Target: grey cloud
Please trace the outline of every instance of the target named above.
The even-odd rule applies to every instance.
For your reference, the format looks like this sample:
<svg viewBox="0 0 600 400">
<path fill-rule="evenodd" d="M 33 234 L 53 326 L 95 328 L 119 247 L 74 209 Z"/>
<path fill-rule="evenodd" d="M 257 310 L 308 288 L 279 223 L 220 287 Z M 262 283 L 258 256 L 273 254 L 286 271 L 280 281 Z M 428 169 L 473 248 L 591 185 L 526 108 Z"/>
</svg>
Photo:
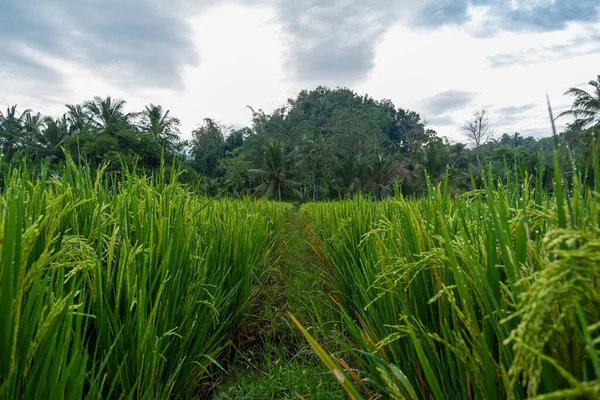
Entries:
<svg viewBox="0 0 600 400">
<path fill-rule="evenodd" d="M 553 60 L 570 58 L 592 54 L 600 53 L 600 30 L 592 30 L 588 35 L 576 37 L 566 43 L 562 44 L 529 49 L 520 52 L 499 54 L 489 57 L 488 61 L 491 67 L 501 67 L 517 65 L 528 65 Z"/>
<path fill-rule="evenodd" d="M 570 22 L 596 22 L 599 17 L 600 3 L 596 0 L 555 0 L 550 4 L 534 6 L 527 8 L 522 8 L 512 11 L 506 12 L 502 15 L 505 22 L 503 25 L 506 29 L 517 31 L 528 29 L 532 29 L 542 31 L 553 31 L 562 29 Z"/>
<path fill-rule="evenodd" d="M 346 84 L 364 79 L 374 66 L 375 48 L 382 36 L 392 24 L 398 20 L 398 12 L 405 1 L 393 0 L 375 0 L 368 2 L 361 0 L 282 0 L 277 3 L 278 14 L 288 41 L 287 66 L 293 73 L 294 78 L 303 81 L 323 80 Z"/>
<path fill-rule="evenodd" d="M 98 73 L 104 78 L 123 85 L 177 88 L 182 86 L 182 70 L 187 65 L 197 65 L 200 61 L 187 17 L 222 2 L 250 5 L 263 4 L 274 5 L 286 42 L 286 64 L 292 78 L 302 82 L 347 85 L 363 80 L 373 70 L 376 46 L 390 27 L 405 18 L 411 18 L 416 26 L 436 27 L 446 24 L 463 24 L 469 21 L 468 5 L 487 5 L 491 28 L 512 30 L 531 29 L 547 30 L 560 29 L 569 21 L 587 22 L 598 20 L 598 0 L 555 0 L 552 5 L 537 5 L 512 11 L 504 0 L 429 0 L 424 6 L 413 0 L 237 0 L 63 0 L 6 0 L 0 15 L 0 39 L 5 43 L 14 43 L 21 48 L 29 48 L 77 63 Z M 27 65 L 27 77 L 41 85 L 51 80 L 57 86 L 61 81 L 60 72 L 29 58 L 19 50 L 9 52 L 4 45 L 0 50 L 0 65 L 9 65 L 12 72 L 16 71 L 15 64 Z M 494 65 L 504 65 L 523 59 L 523 55 L 500 54 L 489 60 Z M 457 104 L 469 101 L 469 94 L 455 92 L 449 107 L 461 108 Z M 573 52 L 566 47 L 549 49 L 557 54 Z M 433 110 L 440 110 L 435 103 L 431 103 Z M 439 102 L 442 110 L 444 99 L 440 97 Z"/>
<path fill-rule="evenodd" d="M 524 65 L 527 64 L 536 63 L 532 59 L 529 53 L 525 52 L 519 53 L 510 53 L 498 54 L 487 58 L 491 67 L 497 67 L 512 66 L 518 64 Z"/>
<path fill-rule="evenodd" d="M 437 126 L 453 126 L 457 125 L 456 121 L 450 116 L 446 115 L 441 116 L 428 119 L 427 120 L 428 124 L 426 125 Z"/>
<path fill-rule="evenodd" d="M 182 70 L 185 65 L 194 65 L 200 62 L 186 17 L 206 11 L 210 6 L 221 3 L 216 0 L 63 0 L 59 2 L 50 0 L 18 0 L 6 4 L 0 16 L 0 38 L 5 42 L 14 42 L 65 60 L 73 61 L 98 73 L 104 78 L 123 85 L 178 88 L 182 85 Z M 375 48 L 387 29 L 405 13 L 416 6 L 409 0 L 374 0 L 368 3 L 361 0 L 227 0 L 223 2 L 250 5 L 273 5 L 287 43 L 286 64 L 293 79 L 308 82 L 321 81 L 338 84 L 350 84 L 364 79 L 374 66 Z M 8 59 L 7 51 L 0 48 L 0 60 Z"/>
<path fill-rule="evenodd" d="M 536 107 L 536 103 L 530 103 L 525 105 L 517 106 L 508 106 L 499 108 L 497 112 L 503 115 L 508 115 L 510 116 L 519 115 L 528 111 Z"/>
<path fill-rule="evenodd" d="M 0 53 L 0 80 L 4 94 L 19 93 L 21 98 L 29 98 L 29 103 L 35 103 L 41 101 L 47 105 L 62 103 L 59 99 L 66 94 L 63 76 L 56 70 L 41 62 L 36 58 L 31 55 L 24 54 L 16 48 L 10 43 L 6 43 Z M 0 100 L 4 103 L 8 104 L 12 104 L 14 99 L 2 97 Z"/>
<path fill-rule="evenodd" d="M 429 99 L 424 102 L 424 109 L 429 113 L 438 116 L 447 112 L 462 109 L 471 104 L 477 93 L 455 89 L 440 93 Z"/>
<path fill-rule="evenodd" d="M 507 126 L 524 120 L 527 112 L 534 109 L 538 105 L 534 103 L 531 103 L 518 106 L 510 106 L 502 107 L 494 111 L 495 116 L 494 121 L 500 126 Z"/>
<path fill-rule="evenodd" d="M 111 0 L 107 1 L 89 0 L 66 0 L 59 2 L 48 1 L 21 0 L 6 4 L 0 16 L 0 39 L 56 57 L 75 62 L 98 71 L 106 78 L 128 84 L 155 87 L 177 87 L 181 85 L 181 70 L 183 66 L 199 62 L 191 36 L 191 29 L 175 5 L 155 0 Z M 14 53 L 9 55 L 4 47 L 0 52 L 0 60 L 17 59 Z"/>
<path fill-rule="evenodd" d="M 62 83 L 63 79 L 62 75 L 58 72 L 50 67 L 42 63 L 38 60 L 32 57 L 29 57 L 16 49 L 9 45 L 0 50 L 4 53 L 0 59 L 0 71 L 15 71 L 15 74 L 20 78 L 35 77 L 48 83 L 49 84 L 58 84 Z"/>
<path fill-rule="evenodd" d="M 432 28 L 450 24 L 462 24 L 470 21 L 469 6 L 483 6 L 487 7 L 486 16 L 486 22 L 482 31 L 476 33 L 480 35 L 492 35 L 502 30 L 513 31 L 555 31 L 564 29 L 567 24 L 572 22 L 593 23 L 599 21 L 600 3 L 596 0 L 558 0 L 542 3 L 531 0 L 523 0 L 518 2 L 518 7 L 513 7 L 510 2 L 503 0 L 448 0 L 425 5 L 413 18 L 413 25 Z"/>
<path fill-rule="evenodd" d="M 454 1 L 452 2 L 432 2 L 424 6 L 415 16 L 413 22 L 415 25 L 433 28 L 443 25 L 456 24 L 460 24 L 468 22 L 470 18 L 468 15 L 468 3 L 464 1 Z"/>
</svg>

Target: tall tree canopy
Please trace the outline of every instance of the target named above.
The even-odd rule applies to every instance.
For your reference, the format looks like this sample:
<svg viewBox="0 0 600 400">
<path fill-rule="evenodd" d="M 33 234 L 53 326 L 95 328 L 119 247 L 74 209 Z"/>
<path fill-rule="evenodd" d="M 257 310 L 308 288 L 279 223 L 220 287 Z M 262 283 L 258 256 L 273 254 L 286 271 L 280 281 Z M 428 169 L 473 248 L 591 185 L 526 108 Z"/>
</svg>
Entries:
<svg viewBox="0 0 600 400">
<path fill-rule="evenodd" d="M 254 195 L 285 199 L 323 200 L 361 193 L 378 199 L 397 190 L 408 195 L 419 195 L 427 192 L 427 176 L 434 184 L 448 176 L 450 188 L 467 189 L 480 186 L 483 164 L 501 179 L 509 179 L 510 167 L 517 165 L 522 174 L 543 173 L 544 182 L 550 182 L 548 172 L 552 163 L 553 139 L 524 137 L 517 132 L 505 133 L 495 139 L 491 137 L 492 128 L 485 110 L 476 113 L 462 127 L 471 146 L 451 142 L 426 127 L 418 112 L 397 107 L 390 99 L 377 100 L 345 88 L 329 88 L 320 86 L 312 90 L 303 90 L 280 107 L 270 112 L 249 107 L 251 122 L 247 127 L 226 127 L 214 119 L 204 118 L 201 125 L 192 131 L 189 140 L 182 140 L 179 120 L 161 105 L 149 104 L 140 111 L 129 111 L 126 101 L 109 96 L 93 98 L 80 104 L 67 104 L 64 115 L 54 118 L 27 110 L 20 111 L 16 105 L 0 112 L 0 144 L 2 159 L 0 166 L 20 163 L 24 158 L 31 162 L 46 162 L 51 166 L 64 160 L 65 149 L 75 159 L 93 168 L 108 163 L 108 172 L 118 172 L 124 163 L 138 163 L 140 173 L 159 167 L 162 156 L 168 161 L 178 159 L 187 170 L 179 177 L 207 194 Z M 593 132 L 600 126 L 600 76 L 590 83 L 592 91 L 570 88 L 565 94 L 574 97 L 573 107 L 558 117 L 573 117 L 572 122 L 559 134 L 561 142 L 568 142 L 575 161 L 581 169 L 589 165 Z"/>
<path fill-rule="evenodd" d="M 575 98 L 573 104 L 570 110 L 565 111 L 559 115 L 559 117 L 568 116 L 573 117 L 576 123 L 581 125 L 584 128 L 589 128 L 596 129 L 600 128 L 600 73 L 596 80 L 592 80 L 588 83 L 593 89 L 589 92 L 579 88 L 573 87 L 567 90 L 564 94 Z"/>
</svg>

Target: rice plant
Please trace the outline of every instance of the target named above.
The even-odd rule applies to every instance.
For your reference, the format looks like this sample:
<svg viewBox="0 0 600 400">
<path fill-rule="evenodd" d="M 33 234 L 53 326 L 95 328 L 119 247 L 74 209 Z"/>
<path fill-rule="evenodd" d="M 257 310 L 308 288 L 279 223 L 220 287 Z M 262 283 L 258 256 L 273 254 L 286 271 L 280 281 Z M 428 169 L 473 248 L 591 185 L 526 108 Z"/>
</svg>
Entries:
<svg viewBox="0 0 600 400">
<path fill-rule="evenodd" d="M 540 181 L 527 177 L 498 182 L 488 175 L 483 189 L 450 198 L 447 185 L 429 186 L 428 197 L 412 200 L 401 196 L 377 203 L 361 198 L 335 203 L 306 204 L 303 208 L 304 217 L 314 229 L 313 244 L 331 278 L 331 296 L 337 301 L 345 322 L 344 328 L 336 333 L 345 349 L 332 369 L 345 369 L 363 395 L 400 399 L 437 399 L 600 398 L 600 162 L 594 153 L 594 189 L 582 186 L 586 176 L 580 171 L 573 171 L 571 181 L 567 182 L 555 162 L 553 193 L 544 192 Z"/>
<path fill-rule="evenodd" d="M 167 182 L 162 171 L 153 178 L 140 177 L 133 171 L 127 171 L 120 181 L 104 177 L 102 169 L 94 176 L 70 162 L 57 178 L 43 171 L 35 178 L 24 169 L 14 172 L 6 180 L 0 203 L 0 398 L 18 399 L 23 398 L 192 398 L 206 393 L 204 385 L 226 359 L 228 349 L 259 287 L 259 278 L 278 240 L 279 231 L 289 208 L 285 205 L 259 201 L 212 200 L 198 197 L 176 182 Z"/>
</svg>

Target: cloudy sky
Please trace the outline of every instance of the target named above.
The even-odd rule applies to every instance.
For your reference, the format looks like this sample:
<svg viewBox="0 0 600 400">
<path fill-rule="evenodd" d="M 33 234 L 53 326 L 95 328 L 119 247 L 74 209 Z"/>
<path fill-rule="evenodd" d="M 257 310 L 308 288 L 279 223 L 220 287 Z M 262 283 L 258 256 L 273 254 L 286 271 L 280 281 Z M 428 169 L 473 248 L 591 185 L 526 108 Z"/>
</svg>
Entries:
<svg viewBox="0 0 600 400">
<path fill-rule="evenodd" d="M 320 85 L 349 87 L 378 99 L 389 98 L 398 106 L 419 112 L 440 135 L 460 139 L 459 126 L 476 108 L 487 108 L 497 133 L 521 131 L 525 135 L 543 136 L 550 134 L 545 99 L 547 92 L 557 112 L 571 104 L 562 94 L 569 86 L 584 86 L 600 72 L 600 0 L 172 0 L 0 0 L 0 107 L 14 104 L 50 115 L 62 115 L 65 103 L 78 103 L 97 95 L 124 98 L 129 110 L 136 110 L 151 102 L 163 105 L 182 120 L 184 137 L 207 116 L 227 125 L 249 125 L 250 114 L 247 105 L 271 111 L 299 92 Z"/>
</svg>

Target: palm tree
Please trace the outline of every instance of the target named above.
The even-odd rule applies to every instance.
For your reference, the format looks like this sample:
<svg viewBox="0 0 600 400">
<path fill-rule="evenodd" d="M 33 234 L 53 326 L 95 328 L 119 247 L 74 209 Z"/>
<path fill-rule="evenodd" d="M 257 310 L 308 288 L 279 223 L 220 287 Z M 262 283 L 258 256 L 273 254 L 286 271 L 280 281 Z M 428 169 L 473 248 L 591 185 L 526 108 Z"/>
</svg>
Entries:
<svg viewBox="0 0 600 400">
<path fill-rule="evenodd" d="M 427 139 L 427 135 L 425 133 L 424 125 L 420 118 L 419 114 L 413 111 L 401 109 L 397 110 L 396 117 L 397 134 L 400 135 L 396 138 L 397 144 L 400 148 L 406 152 L 411 152 L 416 150 L 422 142 L 423 142 Z"/>
<path fill-rule="evenodd" d="M 123 128 L 127 128 L 129 124 L 129 121 L 133 114 L 124 112 L 125 101 L 120 99 L 114 99 L 109 96 L 103 99 L 97 96 L 90 100 L 85 102 L 83 107 L 89 114 L 91 126 L 103 133 L 113 134 Z"/>
<path fill-rule="evenodd" d="M 583 128 L 596 128 L 600 127 L 600 75 L 598 75 L 596 80 L 589 81 L 589 85 L 593 87 L 593 92 L 589 93 L 582 89 L 572 87 L 565 92 L 565 95 L 572 96 L 575 98 L 571 109 L 563 112 L 557 117 L 570 116 L 575 118 L 576 122 L 580 123 Z"/>
<path fill-rule="evenodd" d="M 281 195 L 284 184 L 294 184 L 294 182 L 285 180 L 284 168 L 289 154 L 285 155 L 281 143 L 275 140 L 270 142 L 265 143 L 266 156 L 265 161 L 265 169 L 253 169 L 248 171 L 251 173 L 255 173 L 261 175 L 267 179 L 255 189 L 255 193 L 261 195 L 266 198 L 271 198 L 276 195 L 280 202 L 281 200 Z"/>
<path fill-rule="evenodd" d="M 69 120 L 66 114 L 59 118 L 54 119 L 50 117 L 43 118 L 43 128 L 32 138 L 33 140 L 30 146 L 38 152 L 40 156 L 47 158 L 54 159 L 61 158 L 62 154 L 61 146 L 64 146 L 66 140 L 71 136 L 71 132 Z"/>
<path fill-rule="evenodd" d="M 66 106 L 68 110 L 66 117 L 69 124 L 69 130 L 70 134 L 78 134 L 83 132 L 87 130 L 90 126 L 91 118 L 86 111 L 81 105 L 73 105 L 67 104 Z"/>
<path fill-rule="evenodd" d="M 26 110 L 18 116 L 16 111 L 17 105 L 7 108 L 6 114 L 0 113 L 0 137 L 2 144 L 2 152 L 5 162 L 9 163 L 16 152 L 19 146 L 23 144 L 24 137 L 25 123 L 31 111 Z"/>
<path fill-rule="evenodd" d="M 581 88 L 572 87 L 565 92 L 565 95 L 572 96 L 575 98 L 571 109 L 560 113 L 557 118 L 568 116 L 575 118 L 574 126 L 581 128 L 582 133 L 572 140 L 578 140 L 591 144 L 586 151 L 587 158 L 591 153 L 592 133 L 600 131 L 600 73 L 596 80 L 592 80 L 588 83 L 593 89 L 590 94 Z M 600 141 L 598 141 L 596 146 L 600 147 Z"/>
<path fill-rule="evenodd" d="M 447 145 L 441 138 L 434 138 L 424 147 L 423 152 L 424 158 L 422 163 L 431 181 L 436 182 L 440 181 L 443 177 L 447 167 L 449 168 L 448 161 L 449 154 Z"/>
<path fill-rule="evenodd" d="M 311 169 L 313 174 L 313 201 L 317 200 L 320 172 L 323 163 L 321 161 L 324 148 L 324 140 L 320 130 L 319 129 L 315 129 L 302 150 L 304 156 L 294 165 L 301 166 L 307 162 L 310 162 Z"/>
<path fill-rule="evenodd" d="M 153 136 L 162 147 L 170 151 L 176 141 L 179 137 L 179 133 L 180 119 L 170 116 L 170 110 L 164 111 L 162 106 L 158 105 L 150 104 L 141 112 L 141 121 L 140 126 L 143 132 L 147 133 Z"/>
<path fill-rule="evenodd" d="M 29 111 L 24 117 L 22 124 L 22 128 L 21 143 L 23 148 L 31 149 L 35 150 L 37 141 L 38 141 L 45 127 L 45 118 L 39 113 L 33 114 Z"/>
<path fill-rule="evenodd" d="M 44 119 L 40 113 L 35 114 L 35 115 L 30 112 L 25 115 L 25 119 L 23 125 L 24 132 L 26 136 L 31 137 L 36 135 L 40 133 L 44 126 Z"/>
<path fill-rule="evenodd" d="M 334 187 L 334 189 L 338 194 L 343 193 L 347 193 L 354 194 L 359 192 L 363 189 L 362 179 L 365 175 L 366 171 L 366 163 L 361 153 L 355 152 L 349 152 L 335 160 L 337 165 L 335 176 L 331 181 Z"/>
<path fill-rule="evenodd" d="M 397 174 L 397 165 L 391 156 L 386 157 L 378 154 L 373 164 L 369 166 L 371 174 L 371 179 L 374 186 L 376 198 L 379 200 L 382 199 L 384 186 Z"/>
</svg>

